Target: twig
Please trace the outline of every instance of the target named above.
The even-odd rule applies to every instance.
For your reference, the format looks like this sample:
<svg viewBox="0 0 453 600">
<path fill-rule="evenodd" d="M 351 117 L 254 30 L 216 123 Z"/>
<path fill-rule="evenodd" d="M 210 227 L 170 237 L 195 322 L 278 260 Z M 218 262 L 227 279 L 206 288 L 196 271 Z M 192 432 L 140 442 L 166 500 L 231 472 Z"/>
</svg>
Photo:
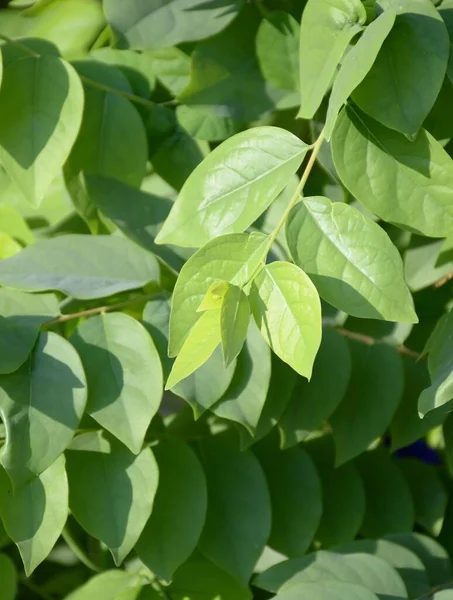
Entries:
<svg viewBox="0 0 453 600">
<path fill-rule="evenodd" d="M 335 328 L 335 332 L 336 331 L 341 335 L 349 339 L 360 342 L 366 345 L 371 346 L 380 343 L 384 343 L 379 340 L 367 335 L 356 332 L 350 331 L 343 328 Z M 421 354 L 408 348 L 404 345 L 399 345 L 394 347 L 400 354 L 404 355 L 409 356 L 417 360 L 423 357 Z"/>
<path fill-rule="evenodd" d="M 453 586 L 453 580 L 448 582 L 447 582 L 434 587 L 430 590 L 415 598 L 412 600 L 423 600 L 432 596 L 438 592 L 443 591 L 441 590 L 447 589 Z"/>
<path fill-rule="evenodd" d="M 434 285 L 435 288 L 440 288 L 451 280 L 453 279 L 453 271 L 451 271 L 435 282 Z"/>
<path fill-rule="evenodd" d="M 74 313 L 62 315 L 52 320 L 47 321 L 42 324 L 43 328 L 52 326 L 78 318 L 87 317 L 127 307 L 150 300 L 156 296 L 156 293 L 144 295 L 125 301 L 119 303 L 97 307 Z"/>
</svg>

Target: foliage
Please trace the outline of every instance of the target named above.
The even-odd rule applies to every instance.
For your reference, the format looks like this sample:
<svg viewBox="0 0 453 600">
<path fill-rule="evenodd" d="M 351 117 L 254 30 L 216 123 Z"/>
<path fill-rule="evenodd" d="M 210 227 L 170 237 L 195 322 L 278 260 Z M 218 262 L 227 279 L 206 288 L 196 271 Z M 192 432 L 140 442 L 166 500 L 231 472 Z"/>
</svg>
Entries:
<svg viewBox="0 0 453 600">
<path fill-rule="evenodd" d="M 10 0 L 0 4 L 0 600 L 453 600 L 453 254 L 453 1 L 449 0 Z"/>
</svg>

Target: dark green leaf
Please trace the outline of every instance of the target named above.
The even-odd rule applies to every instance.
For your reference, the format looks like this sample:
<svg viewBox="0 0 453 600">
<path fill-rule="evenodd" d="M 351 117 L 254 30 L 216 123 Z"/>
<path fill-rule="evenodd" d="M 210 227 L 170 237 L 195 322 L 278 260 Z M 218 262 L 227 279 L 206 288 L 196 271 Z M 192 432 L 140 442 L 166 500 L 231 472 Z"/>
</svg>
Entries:
<svg viewBox="0 0 453 600">
<path fill-rule="evenodd" d="M 0 554 L 0 578 L 2 589 L 2 600 L 15 600 L 16 598 L 18 576 L 14 564 L 8 556 L 4 554 Z"/>
</svg>

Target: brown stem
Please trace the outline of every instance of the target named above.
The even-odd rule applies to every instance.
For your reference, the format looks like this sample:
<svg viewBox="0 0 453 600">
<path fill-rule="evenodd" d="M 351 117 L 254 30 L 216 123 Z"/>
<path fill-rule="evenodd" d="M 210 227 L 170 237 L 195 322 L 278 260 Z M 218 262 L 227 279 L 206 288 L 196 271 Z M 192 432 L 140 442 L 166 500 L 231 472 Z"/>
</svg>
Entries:
<svg viewBox="0 0 453 600">
<path fill-rule="evenodd" d="M 70 314 L 66 314 L 49 321 L 44 322 L 42 326 L 43 328 L 52 326 L 72 320 L 77 318 L 93 316 L 94 315 L 131 306 L 139 303 L 146 302 L 156 296 L 156 293 L 144 295 L 129 300 L 114 304 L 97 307 Z"/>
<path fill-rule="evenodd" d="M 373 337 L 363 334 L 347 330 L 343 328 L 336 328 L 335 330 L 341 335 L 349 339 L 357 341 L 369 346 L 374 345 L 381 342 Z M 409 356 L 417 360 L 419 360 L 423 356 L 417 352 L 410 349 L 403 345 L 395 346 L 395 348 L 398 352 L 403 355 Z"/>
<path fill-rule="evenodd" d="M 452 279 L 453 279 L 453 271 L 451 271 L 435 282 L 434 285 L 435 288 L 439 288 L 446 284 L 447 283 Z"/>
</svg>

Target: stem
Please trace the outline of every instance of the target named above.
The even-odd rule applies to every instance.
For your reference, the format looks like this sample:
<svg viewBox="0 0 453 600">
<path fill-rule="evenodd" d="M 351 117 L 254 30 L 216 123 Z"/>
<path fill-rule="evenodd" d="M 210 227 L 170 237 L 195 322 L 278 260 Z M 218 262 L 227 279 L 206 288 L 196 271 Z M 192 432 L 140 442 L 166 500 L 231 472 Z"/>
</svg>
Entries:
<svg viewBox="0 0 453 600">
<path fill-rule="evenodd" d="M 354 340 L 369 346 L 374 345 L 380 343 L 384 343 L 370 336 L 356 332 L 350 331 L 343 328 L 335 328 L 335 331 L 341 335 L 349 339 Z M 403 345 L 395 346 L 396 351 L 403 355 L 409 356 L 417 360 L 421 359 L 422 355 L 417 352 L 410 349 Z"/>
<path fill-rule="evenodd" d="M 52 320 L 47 321 L 42 324 L 42 327 L 49 327 L 78 318 L 91 316 L 102 313 L 127 307 L 150 300 L 155 297 L 158 292 L 150 294 L 144 295 L 125 301 L 114 304 L 97 307 L 74 313 L 62 315 Z"/>
<path fill-rule="evenodd" d="M 120 90 L 101 83 L 83 75 L 79 74 L 80 80 L 88 86 L 103 91 L 115 94 L 125 98 L 134 103 L 142 105 L 150 109 L 155 107 L 156 103 L 131 93 Z M 21 50 L 29 56 L 36 58 L 39 58 L 41 55 L 35 52 L 26 45 L 0 33 L 0 39 L 16 47 Z"/>
<path fill-rule="evenodd" d="M 447 588 L 451 588 L 453 585 L 453 581 L 451 581 L 444 583 L 432 588 L 432 589 L 419 596 L 412 600 L 424 600 L 425 598 L 429 598 L 438 592 L 439 592 Z"/>
<path fill-rule="evenodd" d="M 62 532 L 62 536 L 64 540 L 68 546 L 72 551 L 77 558 L 88 568 L 93 571 L 98 573 L 102 570 L 98 565 L 94 563 L 80 546 L 72 535 L 67 527 L 65 527 Z"/>
<path fill-rule="evenodd" d="M 303 190 L 315 163 L 323 142 L 324 140 L 324 130 L 322 130 L 316 141 L 313 145 L 311 155 L 302 175 L 300 182 L 284 213 L 273 231 L 269 236 L 263 252 L 266 258 L 280 231 L 284 226 L 291 210 L 297 202 L 302 194 Z M 252 273 L 247 282 L 247 284 L 251 282 L 262 267 L 260 263 Z"/>
</svg>

